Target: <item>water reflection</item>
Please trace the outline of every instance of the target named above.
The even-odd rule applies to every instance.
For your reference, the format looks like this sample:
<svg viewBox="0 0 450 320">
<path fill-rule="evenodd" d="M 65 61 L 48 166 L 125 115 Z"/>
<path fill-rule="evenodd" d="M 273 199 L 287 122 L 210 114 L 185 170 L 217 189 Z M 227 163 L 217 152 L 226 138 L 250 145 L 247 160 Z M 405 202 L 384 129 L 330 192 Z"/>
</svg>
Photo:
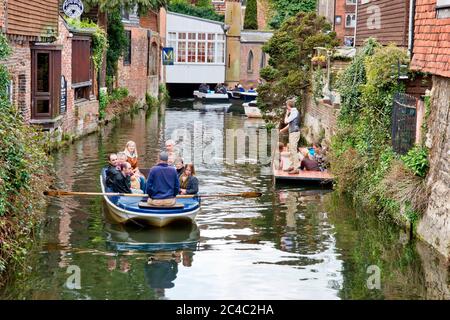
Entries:
<svg viewBox="0 0 450 320">
<path fill-rule="evenodd" d="M 175 287 L 175 282 L 178 272 L 178 264 L 182 263 L 183 267 L 192 267 L 195 252 L 197 248 L 200 238 L 200 232 L 198 226 L 195 224 L 184 226 L 176 226 L 160 229 L 141 229 L 134 227 L 111 224 L 105 225 L 107 248 L 111 251 L 115 251 L 122 254 L 109 260 L 109 271 L 114 271 L 119 263 L 120 272 L 128 273 L 130 269 L 130 265 L 123 253 L 140 252 L 146 253 L 146 258 L 144 266 L 144 278 L 145 282 L 154 293 L 156 299 L 166 299 L 166 289 L 171 289 Z"/>
<path fill-rule="evenodd" d="M 296 299 L 449 299 L 449 266 L 424 244 L 411 242 L 390 220 L 380 220 L 373 214 L 352 207 L 350 200 L 324 190 L 272 184 L 272 179 L 259 164 L 253 164 L 248 154 L 233 165 L 221 161 L 200 164 L 196 167 L 202 193 L 235 193 L 247 191 L 263 192 L 261 199 L 205 199 L 196 224 L 185 228 L 168 230 L 131 228 L 113 224 L 105 218 L 102 198 L 72 198 L 52 199 L 42 236 L 42 246 L 37 247 L 27 260 L 30 268 L 0 294 L 0 298 L 21 299 Z M 170 108 L 127 116 L 113 126 L 104 127 L 99 135 L 90 135 L 54 155 L 59 188 L 77 191 L 99 191 L 99 170 L 106 162 L 106 155 L 123 149 L 129 139 L 135 140 L 140 151 L 140 166 L 151 167 L 155 162 L 160 148 L 175 129 L 186 128 L 191 133 L 197 121 L 209 131 L 233 129 L 252 130 L 259 128 L 261 124 L 246 118 L 235 105 L 227 110 L 195 110 L 192 102 L 176 102 Z M 367 285 L 367 268 L 373 264 L 382 269 L 381 290 L 368 290 Z M 66 287 L 68 266 L 78 266 L 81 271 L 81 290 L 72 290 Z M 217 159 L 223 158 L 225 138 L 220 136 Z M 200 136 L 209 142 L 208 134 Z M 188 144 L 181 137 L 178 142 Z M 192 156 L 203 156 L 203 151 Z"/>
</svg>

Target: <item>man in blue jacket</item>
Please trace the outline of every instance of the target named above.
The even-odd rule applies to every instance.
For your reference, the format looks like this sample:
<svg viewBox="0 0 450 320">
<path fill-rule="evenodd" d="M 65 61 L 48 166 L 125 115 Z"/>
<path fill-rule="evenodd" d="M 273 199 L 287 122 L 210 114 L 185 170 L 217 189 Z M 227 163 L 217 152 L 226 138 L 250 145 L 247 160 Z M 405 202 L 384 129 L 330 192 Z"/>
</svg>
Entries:
<svg viewBox="0 0 450 320">
<path fill-rule="evenodd" d="M 149 196 L 148 204 L 153 206 L 170 207 L 176 205 L 176 197 L 180 191 L 180 185 L 176 169 L 168 165 L 169 156 L 165 151 L 159 154 L 159 164 L 151 169 L 146 186 L 146 192 Z"/>
</svg>

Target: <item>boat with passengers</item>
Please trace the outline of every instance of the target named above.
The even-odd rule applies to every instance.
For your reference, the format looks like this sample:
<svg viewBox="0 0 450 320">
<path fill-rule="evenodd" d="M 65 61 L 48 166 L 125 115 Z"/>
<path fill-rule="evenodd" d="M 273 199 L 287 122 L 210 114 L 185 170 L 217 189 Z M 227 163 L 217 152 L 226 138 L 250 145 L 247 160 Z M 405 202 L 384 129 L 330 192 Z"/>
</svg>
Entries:
<svg viewBox="0 0 450 320">
<path fill-rule="evenodd" d="M 114 195 L 106 186 L 106 169 L 103 169 L 100 176 L 100 182 L 102 193 L 106 193 L 104 199 L 114 221 L 120 223 L 136 222 L 158 227 L 164 227 L 171 224 L 180 223 L 192 223 L 199 212 L 201 208 L 201 201 L 200 197 L 184 198 L 177 199 L 176 205 L 172 207 L 161 207 L 149 206 L 147 203 L 148 196 L 144 194 L 140 195 L 126 196 L 122 196 Z M 148 170 L 140 169 L 144 175 L 148 174 Z"/>
</svg>

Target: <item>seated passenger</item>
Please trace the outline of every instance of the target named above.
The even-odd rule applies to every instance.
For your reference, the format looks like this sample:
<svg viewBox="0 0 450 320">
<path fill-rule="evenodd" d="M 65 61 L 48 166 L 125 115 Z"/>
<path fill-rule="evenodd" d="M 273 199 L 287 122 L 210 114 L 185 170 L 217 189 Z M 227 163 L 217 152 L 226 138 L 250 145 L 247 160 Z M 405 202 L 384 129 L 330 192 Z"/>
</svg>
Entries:
<svg viewBox="0 0 450 320">
<path fill-rule="evenodd" d="M 177 157 L 179 158 L 176 158 L 175 162 L 174 162 L 178 177 L 179 177 L 183 174 L 184 170 L 184 162 L 182 158 L 181 157 Z"/>
<path fill-rule="evenodd" d="M 187 164 L 184 169 L 184 171 L 182 175 L 181 175 L 179 179 L 180 183 L 180 194 L 185 195 L 195 195 L 198 193 L 199 189 L 199 185 L 198 180 L 195 176 L 195 169 L 193 164 Z"/>
<path fill-rule="evenodd" d="M 168 165 L 169 156 L 165 151 L 159 154 L 159 164 L 152 168 L 149 175 L 146 188 L 146 192 L 149 196 L 148 203 L 150 205 L 164 207 L 173 207 L 176 203 L 176 196 L 179 194 L 180 188 L 178 176 L 175 168 Z"/>
<path fill-rule="evenodd" d="M 135 185 L 132 186 L 137 187 L 137 183 L 135 182 L 136 180 L 139 181 L 139 187 L 135 189 L 140 189 L 143 191 L 145 188 L 145 182 L 146 184 L 145 177 L 138 171 L 140 170 L 133 171 L 133 168 L 131 174 L 130 178 L 134 176 L 134 178 L 132 180 L 134 184 Z M 128 157 L 127 153 L 123 152 L 120 152 L 117 154 L 118 158 L 118 165 L 122 164 L 123 163 L 129 163 L 128 161 Z"/>
<path fill-rule="evenodd" d="M 246 91 L 244 87 L 240 84 L 238 84 L 238 88 L 239 92 L 245 92 Z"/>
<path fill-rule="evenodd" d="M 314 154 L 314 161 L 315 159 L 318 163 L 321 171 L 326 171 L 328 166 L 328 160 L 326 156 L 326 148 L 322 148 L 322 145 L 319 143 L 315 144 L 313 144 Z"/>
<path fill-rule="evenodd" d="M 179 157 L 179 154 L 175 147 L 175 143 L 174 141 L 170 139 L 171 140 L 167 140 L 165 144 L 165 150 L 169 157 L 168 163 L 170 167 L 174 165 L 175 159 Z"/>
<path fill-rule="evenodd" d="M 220 93 L 225 94 L 227 94 L 228 90 L 225 84 L 222 84 L 221 88 L 220 89 Z"/>
<path fill-rule="evenodd" d="M 256 93 L 255 89 L 252 87 L 247 91 L 250 93 Z"/>
<path fill-rule="evenodd" d="M 317 161 L 310 158 L 311 157 L 308 149 L 304 148 L 302 148 L 302 153 L 304 157 L 302 161 L 301 160 L 300 168 L 301 170 L 312 171 L 321 171 Z"/>
<path fill-rule="evenodd" d="M 202 83 L 199 87 L 199 92 L 205 93 L 209 93 L 210 88 L 209 87 L 206 83 Z"/>
<path fill-rule="evenodd" d="M 132 193 L 130 177 L 132 173 L 131 165 L 129 163 L 125 162 L 120 164 L 120 171 L 114 174 L 112 182 L 112 188 L 113 192 L 119 193 L 123 193 L 128 194 Z"/>
<path fill-rule="evenodd" d="M 108 165 L 106 168 L 105 173 L 106 177 L 105 180 L 106 188 L 110 191 L 112 190 L 113 176 L 120 171 L 117 169 L 118 165 L 118 159 L 117 154 L 114 153 L 109 155 L 108 161 Z"/>
<path fill-rule="evenodd" d="M 126 154 L 127 158 L 127 160 L 126 161 L 131 164 L 134 173 L 135 173 L 139 171 L 138 166 L 138 155 L 136 147 L 136 143 L 133 141 L 128 141 L 125 148 L 124 153 Z"/>
</svg>

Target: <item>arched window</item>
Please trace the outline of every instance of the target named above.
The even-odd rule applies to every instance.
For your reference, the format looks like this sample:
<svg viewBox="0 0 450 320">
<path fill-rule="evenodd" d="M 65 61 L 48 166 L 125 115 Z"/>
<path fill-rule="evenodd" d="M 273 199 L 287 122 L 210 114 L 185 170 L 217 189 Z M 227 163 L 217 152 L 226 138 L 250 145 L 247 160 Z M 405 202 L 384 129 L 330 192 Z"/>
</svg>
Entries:
<svg viewBox="0 0 450 320">
<path fill-rule="evenodd" d="M 261 57 L 260 67 L 261 69 L 265 67 L 266 65 L 266 56 L 265 52 L 262 52 Z"/>
<path fill-rule="evenodd" d="M 253 62 L 254 58 L 252 50 L 250 50 L 248 57 L 247 72 L 253 72 Z"/>
</svg>

